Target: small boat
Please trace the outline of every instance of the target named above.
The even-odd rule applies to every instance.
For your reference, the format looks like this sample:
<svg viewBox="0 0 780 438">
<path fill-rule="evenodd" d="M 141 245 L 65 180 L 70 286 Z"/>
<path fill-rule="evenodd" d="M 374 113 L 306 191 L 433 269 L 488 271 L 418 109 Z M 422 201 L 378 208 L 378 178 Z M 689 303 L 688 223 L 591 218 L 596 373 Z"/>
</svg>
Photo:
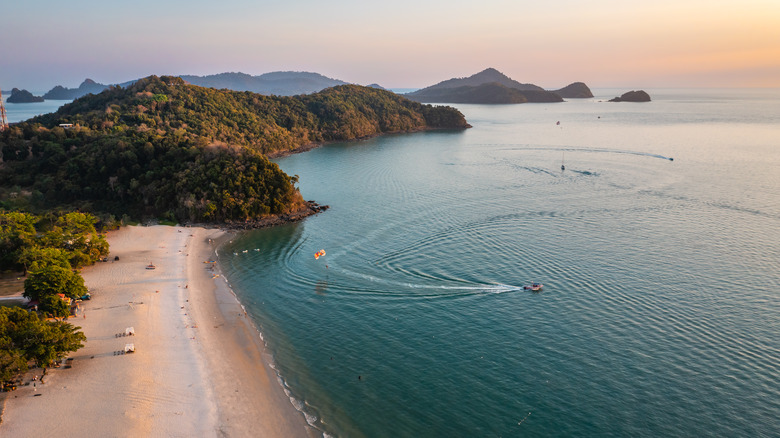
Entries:
<svg viewBox="0 0 780 438">
<path fill-rule="evenodd" d="M 540 283 L 533 283 L 530 285 L 526 285 L 522 288 L 525 290 L 530 290 L 536 292 L 541 291 L 543 287 L 544 286 Z"/>
<path fill-rule="evenodd" d="M 564 159 L 564 154 L 562 151 L 562 159 L 561 170 L 563 171 L 565 170 Z"/>
<path fill-rule="evenodd" d="M 147 271 L 148 270 L 151 270 L 156 269 L 156 266 L 151 263 L 146 266 Z"/>
</svg>

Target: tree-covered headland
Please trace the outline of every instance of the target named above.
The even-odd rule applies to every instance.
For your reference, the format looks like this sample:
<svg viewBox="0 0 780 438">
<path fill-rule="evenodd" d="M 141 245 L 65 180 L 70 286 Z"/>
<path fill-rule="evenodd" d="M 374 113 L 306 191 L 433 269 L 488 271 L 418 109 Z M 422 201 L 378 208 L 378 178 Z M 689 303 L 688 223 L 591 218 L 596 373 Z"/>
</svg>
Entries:
<svg viewBox="0 0 780 438">
<path fill-rule="evenodd" d="M 285 97 L 211 89 L 189 85 L 179 78 L 151 76 L 125 88 L 111 88 L 99 94 L 82 97 L 54 112 L 12 126 L 0 135 L 0 185 L 7 195 L 0 199 L 8 209 L 21 204 L 34 211 L 55 206 L 137 217 L 161 217 L 184 222 L 249 221 L 265 215 L 284 214 L 301 208 L 305 203 L 295 186 L 297 176 L 288 176 L 266 157 L 270 154 L 283 154 L 313 143 L 361 138 L 386 133 L 441 128 L 463 129 L 468 126 L 462 114 L 451 107 L 436 107 L 413 102 L 388 91 L 352 85 L 333 87 L 316 94 Z M 27 193 L 22 201 L 17 193 Z"/>
</svg>

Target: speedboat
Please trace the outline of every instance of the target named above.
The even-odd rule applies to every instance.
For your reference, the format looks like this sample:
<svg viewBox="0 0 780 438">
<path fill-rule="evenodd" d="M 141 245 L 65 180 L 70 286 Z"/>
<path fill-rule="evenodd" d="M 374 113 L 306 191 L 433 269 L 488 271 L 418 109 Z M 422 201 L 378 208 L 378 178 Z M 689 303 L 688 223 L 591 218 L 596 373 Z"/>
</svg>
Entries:
<svg viewBox="0 0 780 438">
<path fill-rule="evenodd" d="M 530 290 L 536 292 L 542 290 L 543 286 L 541 283 L 533 283 L 530 285 L 526 285 L 523 287 L 525 291 L 526 290 Z"/>
</svg>

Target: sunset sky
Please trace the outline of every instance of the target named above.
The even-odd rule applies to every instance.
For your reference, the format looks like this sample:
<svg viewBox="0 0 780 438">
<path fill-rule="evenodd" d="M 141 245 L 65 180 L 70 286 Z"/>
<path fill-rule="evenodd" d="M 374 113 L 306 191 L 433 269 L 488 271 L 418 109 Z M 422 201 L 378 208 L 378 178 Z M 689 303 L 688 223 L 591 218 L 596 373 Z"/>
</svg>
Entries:
<svg viewBox="0 0 780 438">
<path fill-rule="evenodd" d="M 138 0 L 131 2 L 87 0 L 70 1 L 28 0 L 4 2 L 0 51 L 0 88 L 6 90 L 15 87 L 44 92 L 56 85 L 76 87 L 87 77 L 101 83 L 118 83 L 154 74 L 213 74 L 235 70 L 254 75 L 275 71 L 308 71 L 359 84 L 377 83 L 388 88 L 424 87 L 452 77 L 465 77 L 492 66 L 516 80 L 555 89 L 580 80 L 592 87 L 780 87 L 780 0 L 659 0 L 648 2 L 617 0 L 561 0 L 550 2 L 507 0 L 400 0 L 376 3 L 369 0 Z"/>
</svg>

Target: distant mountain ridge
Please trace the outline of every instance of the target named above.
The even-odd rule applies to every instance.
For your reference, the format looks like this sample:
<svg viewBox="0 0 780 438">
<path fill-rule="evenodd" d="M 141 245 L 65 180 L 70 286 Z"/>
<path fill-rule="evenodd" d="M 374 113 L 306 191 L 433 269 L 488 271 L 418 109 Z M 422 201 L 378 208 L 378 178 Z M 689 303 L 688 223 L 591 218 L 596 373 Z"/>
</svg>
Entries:
<svg viewBox="0 0 780 438">
<path fill-rule="evenodd" d="M 318 73 L 306 72 L 281 71 L 267 73 L 256 76 L 238 72 L 232 73 L 224 73 L 206 76 L 184 75 L 179 77 L 194 85 L 220 89 L 229 89 L 235 91 L 248 91 L 260 94 L 268 95 L 289 96 L 303 94 L 309 94 L 321 91 L 326 88 L 341 85 L 345 85 L 349 83 L 340 80 L 329 78 Z"/>
<path fill-rule="evenodd" d="M 43 98 L 47 100 L 71 100 L 90 94 L 97 94 L 103 91 L 110 86 L 98 83 L 91 79 L 85 79 L 78 88 L 68 88 L 58 85 L 43 95 Z"/>
<path fill-rule="evenodd" d="M 245 73 L 231 72 L 204 76 L 190 75 L 183 75 L 177 76 L 194 85 L 218 89 L 227 89 L 235 91 L 248 91 L 266 95 L 290 96 L 294 95 L 315 93 L 334 86 L 347 85 L 347 82 L 327 77 L 318 73 L 304 72 L 281 71 L 267 73 L 257 76 L 253 76 Z M 42 96 L 47 100 L 73 100 L 88 94 L 98 94 L 111 87 L 109 85 L 98 83 L 91 79 L 86 79 L 76 88 L 66 88 L 58 84 Z M 133 84 L 137 80 L 133 80 L 114 85 L 124 88 Z M 375 88 L 380 86 L 372 84 Z"/>
<path fill-rule="evenodd" d="M 582 82 L 574 83 L 557 91 L 548 91 L 536 85 L 521 83 L 507 76 L 493 68 L 488 68 L 467 78 L 453 78 L 405 95 L 409 98 L 420 102 L 435 103 L 468 103 L 487 104 L 539 102 L 562 102 L 564 98 L 576 98 L 593 97 L 589 88 Z"/>
</svg>

